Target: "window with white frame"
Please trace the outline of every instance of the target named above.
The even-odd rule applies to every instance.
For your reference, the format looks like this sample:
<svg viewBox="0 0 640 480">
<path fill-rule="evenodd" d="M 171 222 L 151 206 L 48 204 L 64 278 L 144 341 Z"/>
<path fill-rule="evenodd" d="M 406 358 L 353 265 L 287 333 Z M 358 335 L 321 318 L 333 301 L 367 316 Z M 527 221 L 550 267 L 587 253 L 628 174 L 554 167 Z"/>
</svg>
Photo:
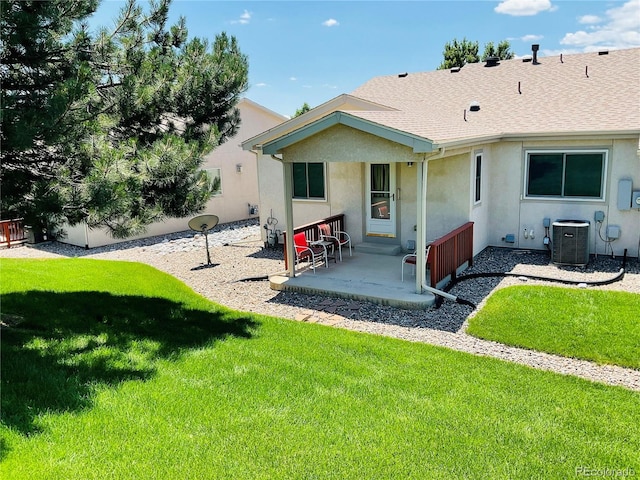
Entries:
<svg viewBox="0 0 640 480">
<path fill-rule="evenodd" d="M 293 163 L 293 199 L 314 199 L 316 200 L 325 199 L 325 163 Z"/>
<path fill-rule="evenodd" d="M 483 156 L 482 152 L 476 152 L 474 156 L 474 178 L 475 182 L 474 185 L 474 203 L 477 204 L 481 202 L 482 170 L 482 160 Z"/>
<path fill-rule="evenodd" d="M 593 200 L 604 199 L 607 162 L 607 150 L 587 150 L 561 151 L 553 150 L 536 151 L 532 150 L 526 152 L 526 165 L 525 196 L 529 198 L 595 199 Z"/>
<path fill-rule="evenodd" d="M 206 173 L 210 188 L 214 196 L 218 196 L 222 194 L 221 177 L 221 168 L 208 168 L 204 169 L 205 174 Z"/>
</svg>

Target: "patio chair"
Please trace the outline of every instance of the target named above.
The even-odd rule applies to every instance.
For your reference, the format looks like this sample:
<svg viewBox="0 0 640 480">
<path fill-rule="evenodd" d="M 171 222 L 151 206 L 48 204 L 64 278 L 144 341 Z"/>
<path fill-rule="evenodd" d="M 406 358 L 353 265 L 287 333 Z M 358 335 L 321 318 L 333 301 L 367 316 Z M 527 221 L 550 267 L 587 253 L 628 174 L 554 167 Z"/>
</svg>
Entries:
<svg viewBox="0 0 640 480">
<path fill-rule="evenodd" d="M 328 269 L 328 262 L 326 249 L 322 246 L 309 244 L 303 231 L 294 235 L 294 242 L 296 258 L 296 264 L 297 264 L 304 260 L 308 260 L 315 274 L 316 261 L 320 260 L 323 261 Z"/>
<path fill-rule="evenodd" d="M 404 280 L 404 268 L 405 264 L 413 265 L 414 269 L 414 276 L 415 274 L 415 269 L 417 258 L 416 252 L 407 254 L 403 257 L 402 261 L 401 276 L 403 282 Z M 425 254 L 425 261 L 428 267 L 429 263 L 429 259 L 430 245 L 426 247 Z"/>
<path fill-rule="evenodd" d="M 352 246 L 350 236 L 346 232 L 337 230 L 332 231 L 330 224 L 319 224 L 318 227 L 319 233 L 319 237 L 321 241 L 327 241 L 332 243 L 334 248 L 338 248 L 339 258 L 342 262 L 342 246 L 348 245 L 349 249 L 349 255 L 352 256 Z"/>
</svg>

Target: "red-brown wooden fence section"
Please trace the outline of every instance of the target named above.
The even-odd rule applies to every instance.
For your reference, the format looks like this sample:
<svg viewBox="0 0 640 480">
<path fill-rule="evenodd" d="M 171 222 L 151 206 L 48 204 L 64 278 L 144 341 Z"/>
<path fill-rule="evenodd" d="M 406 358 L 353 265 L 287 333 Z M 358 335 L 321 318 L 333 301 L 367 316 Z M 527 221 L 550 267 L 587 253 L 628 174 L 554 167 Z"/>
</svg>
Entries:
<svg viewBox="0 0 640 480">
<path fill-rule="evenodd" d="M 318 225 L 323 224 L 330 224 L 332 231 L 344 231 L 345 229 L 344 214 L 339 214 L 294 228 L 294 235 L 301 232 L 304 232 L 308 242 L 319 240 L 319 234 Z M 286 231 L 283 236 L 284 240 L 285 264 L 285 268 L 288 268 L 288 265 L 286 253 Z"/>
<path fill-rule="evenodd" d="M 6 245 L 9 249 L 12 243 L 24 241 L 26 238 L 23 226 L 22 219 L 15 219 L 11 220 L 0 220 L 0 245 Z"/>
<path fill-rule="evenodd" d="M 432 242 L 429 254 L 428 261 L 430 265 L 430 285 L 435 288 L 438 283 L 450 275 L 452 280 L 456 278 L 457 269 L 466 262 L 469 262 L 469 268 L 473 263 L 473 222 L 468 222 L 454 230 Z"/>
</svg>

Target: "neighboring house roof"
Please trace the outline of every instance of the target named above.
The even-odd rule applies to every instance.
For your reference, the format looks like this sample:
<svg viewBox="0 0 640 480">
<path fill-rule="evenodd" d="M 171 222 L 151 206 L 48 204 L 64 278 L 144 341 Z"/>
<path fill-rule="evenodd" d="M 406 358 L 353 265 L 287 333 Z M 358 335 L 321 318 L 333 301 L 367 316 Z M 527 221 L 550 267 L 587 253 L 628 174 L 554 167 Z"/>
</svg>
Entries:
<svg viewBox="0 0 640 480">
<path fill-rule="evenodd" d="M 276 140 L 313 122 L 336 111 L 348 111 L 353 118 L 377 125 L 388 131 L 399 131 L 425 140 L 438 146 L 459 145 L 499 139 L 538 136 L 615 135 L 640 135 L 640 48 L 608 51 L 606 55 L 599 52 L 539 58 L 537 63 L 516 59 L 501 61 L 495 66 L 487 66 L 483 63 L 469 64 L 457 71 L 445 70 L 373 78 L 347 96 L 343 95 L 244 143 L 243 148 L 248 149 Z M 352 108 L 346 100 L 360 99 L 359 108 Z M 472 101 L 478 104 L 479 110 L 471 112 Z M 316 133 L 315 129 L 304 129 L 309 135 Z M 296 141 L 302 140 L 305 135 L 296 135 Z M 368 103 L 376 108 L 366 108 Z"/>
<path fill-rule="evenodd" d="M 261 111 L 266 114 L 274 117 L 282 121 L 288 120 L 288 117 L 285 116 L 267 108 L 262 105 L 255 102 L 243 96 L 238 103 L 238 107 L 244 104 L 244 105 L 251 106 Z"/>
</svg>

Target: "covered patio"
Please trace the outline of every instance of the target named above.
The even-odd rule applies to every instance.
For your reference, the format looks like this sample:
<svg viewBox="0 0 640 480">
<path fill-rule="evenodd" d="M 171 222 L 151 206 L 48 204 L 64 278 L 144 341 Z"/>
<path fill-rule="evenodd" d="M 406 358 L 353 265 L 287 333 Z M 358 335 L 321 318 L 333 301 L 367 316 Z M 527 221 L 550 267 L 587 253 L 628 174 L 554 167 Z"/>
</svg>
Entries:
<svg viewBox="0 0 640 480">
<path fill-rule="evenodd" d="M 343 261 L 339 262 L 329 259 L 329 269 L 322 265 L 316 267 L 315 273 L 304 263 L 296 269 L 296 277 L 289 277 L 285 273 L 269 276 L 271 289 L 282 291 L 291 291 L 309 294 L 318 294 L 347 299 L 360 300 L 407 309 L 426 309 L 435 303 L 435 295 L 427 291 L 417 294 L 415 288 L 415 279 L 413 266 L 405 266 L 404 283 L 401 278 L 401 267 L 402 255 L 390 255 L 360 252 L 356 246 L 352 256 L 343 254 Z"/>
<path fill-rule="evenodd" d="M 402 278 L 402 261 L 404 254 L 383 245 L 361 244 L 353 246 L 353 256 L 348 256 L 348 250 L 343 249 L 342 262 L 337 261 L 337 251 L 329 257 L 328 269 L 325 264 L 317 265 L 314 272 L 307 263 L 297 264 L 286 257 L 288 235 L 285 235 L 285 271 L 268 277 L 273 290 L 325 295 L 340 298 L 364 300 L 379 304 L 409 309 L 425 309 L 434 304 L 436 297 L 432 288 L 440 289 L 463 270 L 473 264 L 473 222 L 467 222 L 429 244 L 428 264 L 423 254 L 423 280 L 420 281 L 421 269 L 411 264 L 404 264 L 404 282 Z M 339 214 L 293 228 L 293 234 L 303 233 L 309 242 L 319 241 L 319 224 L 329 224 L 334 231 L 344 230 L 344 214 Z M 416 282 L 420 282 L 420 290 L 416 290 Z"/>
</svg>

